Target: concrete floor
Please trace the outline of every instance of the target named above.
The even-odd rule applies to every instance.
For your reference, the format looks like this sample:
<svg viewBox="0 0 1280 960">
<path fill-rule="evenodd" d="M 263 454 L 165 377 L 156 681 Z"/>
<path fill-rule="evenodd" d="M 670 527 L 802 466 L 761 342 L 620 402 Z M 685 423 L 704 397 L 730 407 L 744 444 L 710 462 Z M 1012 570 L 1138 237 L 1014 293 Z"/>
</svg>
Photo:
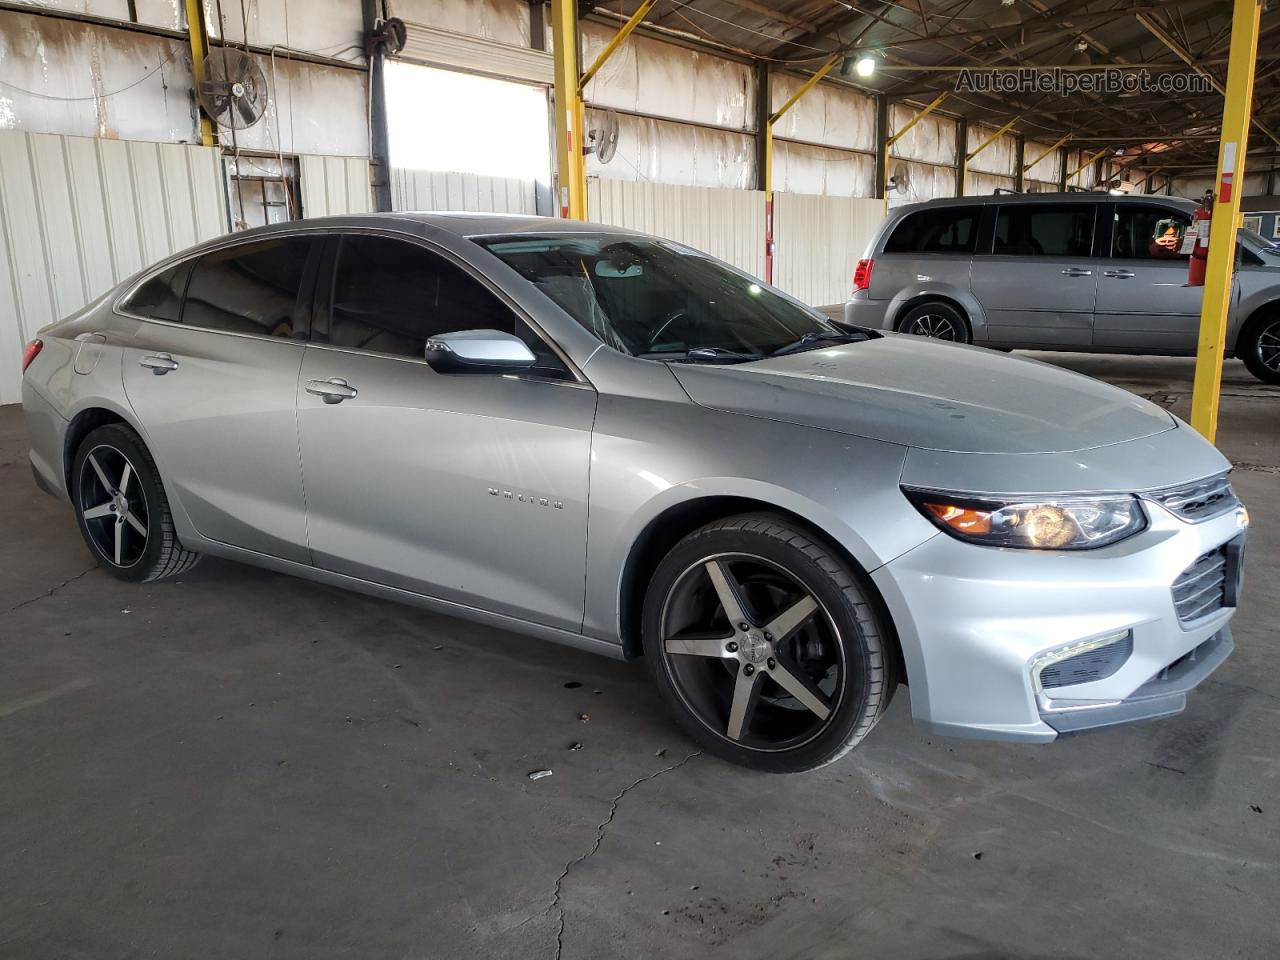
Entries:
<svg viewBox="0 0 1280 960">
<path fill-rule="evenodd" d="M 1032 748 L 935 739 L 912 727 L 905 691 L 860 751 L 815 775 L 777 778 L 751 774 L 696 754 L 663 713 L 643 669 L 237 565 L 208 559 L 177 584 L 124 586 L 93 566 L 68 509 L 35 490 L 18 409 L 0 409 L 0 958 L 36 958 L 623 957 L 919 958 L 1272 957 L 1280 956 L 1280 654 L 1274 625 L 1280 618 L 1280 389 L 1260 387 L 1233 362 L 1224 395 L 1222 447 L 1240 464 L 1235 480 L 1253 515 L 1247 586 L 1235 627 L 1237 652 L 1177 718 Z M 1070 356 L 1052 360 L 1115 381 L 1187 414 L 1191 361 Z M 555 775 L 532 783 L 525 775 L 541 767 Z"/>
</svg>

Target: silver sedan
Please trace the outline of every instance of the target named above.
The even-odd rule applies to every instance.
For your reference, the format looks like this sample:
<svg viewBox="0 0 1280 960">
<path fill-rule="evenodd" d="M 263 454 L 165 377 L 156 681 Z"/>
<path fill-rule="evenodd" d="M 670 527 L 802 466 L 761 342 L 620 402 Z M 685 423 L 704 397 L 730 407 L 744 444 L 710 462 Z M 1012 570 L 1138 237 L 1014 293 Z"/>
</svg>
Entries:
<svg viewBox="0 0 1280 960">
<path fill-rule="evenodd" d="M 853 748 L 881 718 L 898 684 L 909 684 L 913 717 L 944 733 L 1043 743 L 1071 731 L 1170 714 L 1229 653 L 1246 521 L 1221 454 L 1161 407 L 1065 370 L 972 348 L 842 326 L 714 258 L 668 241 L 599 226 L 538 218 L 442 214 L 347 217 L 268 228 L 210 242 L 155 265 L 39 335 L 26 351 L 23 394 L 37 483 L 72 504 L 88 548 L 114 576 L 136 582 L 178 575 L 206 553 L 443 611 L 617 657 L 643 657 L 678 721 L 710 753 L 776 773 L 817 768 Z"/>
</svg>

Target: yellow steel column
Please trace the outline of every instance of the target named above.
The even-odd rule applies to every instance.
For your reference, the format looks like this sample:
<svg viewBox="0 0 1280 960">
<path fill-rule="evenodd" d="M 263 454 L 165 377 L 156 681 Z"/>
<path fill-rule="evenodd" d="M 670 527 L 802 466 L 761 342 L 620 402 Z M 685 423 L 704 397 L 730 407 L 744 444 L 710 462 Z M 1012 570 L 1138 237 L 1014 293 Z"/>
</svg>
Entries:
<svg viewBox="0 0 1280 960">
<path fill-rule="evenodd" d="M 1096 153 L 1090 156 L 1072 171 L 1066 175 L 1065 179 L 1069 181 L 1073 179 L 1082 171 L 1087 168 L 1099 159 L 1111 149 L 1110 147 L 1105 147 Z"/>
<path fill-rule="evenodd" d="M 1232 277 L 1236 251 L 1236 234 L 1241 221 L 1240 204 L 1250 124 L 1261 5 L 1260 0 L 1234 0 L 1227 83 L 1225 92 L 1216 183 L 1216 194 L 1210 224 L 1210 236 L 1192 400 L 1192 426 L 1213 443 L 1216 436 L 1225 336 L 1231 303 Z"/>
<path fill-rule="evenodd" d="M 555 119 L 559 213 L 561 217 L 585 220 L 587 215 L 585 167 L 583 150 L 584 124 L 584 109 L 580 93 L 580 76 L 578 62 L 578 25 L 576 0 L 551 0 L 551 23 L 553 40 Z"/>
<path fill-rule="evenodd" d="M 1029 171 L 1042 160 L 1059 148 L 1069 140 L 1072 134 L 1069 130 L 1068 132 L 1034 159 L 1024 164 L 1022 169 L 1024 174 Z"/>
<path fill-rule="evenodd" d="M 216 145 L 215 131 L 211 120 L 198 105 L 198 97 L 204 76 L 204 62 L 208 55 L 208 44 L 201 0 L 185 0 L 189 39 L 192 61 L 192 76 L 197 99 L 197 110 L 202 144 L 206 146 Z"/>
</svg>

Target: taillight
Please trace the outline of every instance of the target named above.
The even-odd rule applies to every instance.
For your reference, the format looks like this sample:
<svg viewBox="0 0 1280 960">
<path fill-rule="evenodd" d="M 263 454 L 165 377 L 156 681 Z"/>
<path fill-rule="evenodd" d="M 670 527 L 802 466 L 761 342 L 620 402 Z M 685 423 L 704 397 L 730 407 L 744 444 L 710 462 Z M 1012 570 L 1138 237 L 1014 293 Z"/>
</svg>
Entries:
<svg viewBox="0 0 1280 960">
<path fill-rule="evenodd" d="M 32 362 L 40 352 L 43 346 L 43 341 L 39 339 L 34 339 L 26 345 L 23 355 L 21 368 L 24 373 Z"/>
<path fill-rule="evenodd" d="M 874 263 L 872 259 L 860 259 L 856 265 L 853 276 L 853 288 L 855 292 L 868 289 Z"/>
</svg>

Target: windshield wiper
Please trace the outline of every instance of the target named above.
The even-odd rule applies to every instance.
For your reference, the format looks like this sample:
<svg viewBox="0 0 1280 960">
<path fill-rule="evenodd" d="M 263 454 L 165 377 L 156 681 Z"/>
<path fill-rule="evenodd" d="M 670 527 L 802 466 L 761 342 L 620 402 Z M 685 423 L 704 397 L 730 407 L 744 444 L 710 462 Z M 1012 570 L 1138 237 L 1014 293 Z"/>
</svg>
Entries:
<svg viewBox="0 0 1280 960">
<path fill-rule="evenodd" d="M 762 354 L 741 352 L 719 347 L 701 347 L 689 349 L 682 357 L 672 358 L 678 362 L 727 363 L 747 362 L 762 359 Z"/>
<path fill-rule="evenodd" d="M 854 343 L 871 339 L 874 335 L 869 331 L 853 332 L 817 331 L 806 334 L 798 340 L 772 351 L 768 356 L 775 357 L 804 351 L 828 344 Z"/>
</svg>

